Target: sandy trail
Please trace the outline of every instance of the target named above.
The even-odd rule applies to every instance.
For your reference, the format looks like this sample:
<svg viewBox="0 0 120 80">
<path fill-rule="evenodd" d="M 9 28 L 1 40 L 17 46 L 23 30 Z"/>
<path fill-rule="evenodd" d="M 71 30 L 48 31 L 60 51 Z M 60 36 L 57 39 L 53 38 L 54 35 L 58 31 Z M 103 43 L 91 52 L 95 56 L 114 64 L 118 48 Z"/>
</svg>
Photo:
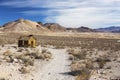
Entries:
<svg viewBox="0 0 120 80">
<path fill-rule="evenodd" d="M 48 62 L 44 65 L 40 67 L 39 65 L 37 69 L 37 70 L 34 75 L 34 78 L 32 79 L 37 80 L 76 80 L 73 78 L 74 77 L 65 73 L 70 72 L 70 66 L 69 66 L 71 62 L 68 60 L 69 55 L 67 53 L 66 55 L 66 50 L 64 49 L 49 49 L 50 53 L 51 51 L 53 55 L 53 59 Z"/>
</svg>

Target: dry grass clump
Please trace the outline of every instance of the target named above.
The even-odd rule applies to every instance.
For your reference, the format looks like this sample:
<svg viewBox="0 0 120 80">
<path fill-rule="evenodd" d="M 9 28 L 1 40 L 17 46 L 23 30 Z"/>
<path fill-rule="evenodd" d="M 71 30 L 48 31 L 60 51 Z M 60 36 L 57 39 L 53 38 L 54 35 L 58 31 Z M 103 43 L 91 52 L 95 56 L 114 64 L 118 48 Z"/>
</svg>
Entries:
<svg viewBox="0 0 120 80">
<path fill-rule="evenodd" d="M 47 51 L 47 49 L 43 49 L 40 53 L 37 49 L 36 51 L 31 53 L 30 55 L 34 57 L 35 59 L 39 59 L 48 60 L 52 58 L 52 56 L 51 52 Z"/>
<path fill-rule="evenodd" d="M 76 76 L 76 80 L 89 80 L 89 79 L 91 75 L 91 71 L 94 67 L 91 60 L 86 58 L 88 50 L 87 49 L 83 49 L 80 51 L 81 50 L 69 49 L 68 52 L 70 55 L 70 59 L 73 60 L 71 65 L 71 69 L 72 75 Z"/>
<path fill-rule="evenodd" d="M 48 60 L 52 58 L 52 56 L 51 52 L 46 52 L 48 53 L 44 53 L 44 59 Z"/>
<path fill-rule="evenodd" d="M 80 50 L 76 50 L 72 48 L 67 50 L 70 55 L 73 55 L 69 57 L 71 58 L 69 59 L 73 59 L 74 56 L 74 60 L 81 60 L 86 58 L 87 52 L 87 51 L 83 49 L 84 50 L 78 51 Z"/>
<path fill-rule="evenodd" d="M 5 60 L 7 61 L 5 62 L 13 62 L 13 60 L 14 62 L 13 57 L 9 56 L 6 56 L 2 59 Z"/>
<path fill-rule="evenodd" d="M 13 51 L 8 50 L 4 52 L 3 54 L 4 58 L 2 59 L 7 61 L 5 62 L 13 62 L 14 58 L 13 54 L 14 55 L 12 52 Z"/>
<path fill-rule="evenodd" d="M 104 68 L 104 66 L 106 63 L 112 61 L 106 56 L 102 56 L 98 58 L 97 57 L 96 61 L 98 64 L 100 69 Z"/>
<path fill-rule="evenodd" d="M 93 67 L 92 63 L 91 63 L 84 61 L 75 61 L 77 62 L 73 62 L 71 65 L 72 74 L 75 76 L 76 76 L 76 80 L 89 80 L 89 79 L 91 75 L 91 70 Z"/>
<path fill-rule="evenodd" d="M 66 51 L 70 54 L 74 54 L 75 53 L 75 49 L 73 48 L 71 48 Z"/>
<path fill-rule="evenodd" d="M 2 54 L 5 56 L 12 56 L 14 54 L 10 51 L 12 50 L 7 50 Z"/>
<path fill-rule="evenodd" d="M 80 74 L 76 77 L 76 80 L 89 80 L 91 76 L 91 71 L 87 68 L 82 68 L 84 69 L 80 70 Z"/>
<path fill-rule="evenodd" d="M 77 61 L 73 61 L 71 65 L 72 72 L 73 71 L 80 70 L 84 68 L 91 69 L 95 68 L 94 67 L 93 62 L 89 60 L 81 60 Z"/>
<path fill-rule="evenodd" d="M 43 59 L 43 57 L 42 53 L 37 50 L 36 51 L 31 53 L 26 53 L 28 54 L 36 59 Z"/>
<path fill-rule="evenodd" d="M 82 62 L 80 61 L 73 61 L 71 65 L 71 69 L 72 71 L 76 71 L 81 69 L 87 66 Z"/>
<path fill-rule="evenodd" d="M 16 57 L 19 61 L 23 61 L 22 62 L 25 66 L 29 66 L 29 65 L 33 66 L 34 64 L 34 57 L 23 54 Z"/>
</svg>

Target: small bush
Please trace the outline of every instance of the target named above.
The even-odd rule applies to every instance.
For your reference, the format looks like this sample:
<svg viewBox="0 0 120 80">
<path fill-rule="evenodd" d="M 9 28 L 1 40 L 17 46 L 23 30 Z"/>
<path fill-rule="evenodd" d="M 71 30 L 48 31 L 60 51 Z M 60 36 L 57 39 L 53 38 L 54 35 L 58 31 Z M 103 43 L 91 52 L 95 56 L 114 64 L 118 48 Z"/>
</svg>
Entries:
<svg viewBox="0 0 120 80">
<path fill-rule="evenodd" d="M 47 49 L 43 49 L 42 52 L 42 53 L 46 53 L 47 51 Z"/>
<path fill-rule="evenodd" d="M 81 71 L 80 69 L 80 73 L 76 78 L 76 80 L 89 80 L 91 76 L 91 71 L 89 69 L 85 68 L 84 67 Z"/>
<path fill-rule="evenodd" d="M 70 54 L 74 54 L 75 50 L 72 48 L 70 49 L 69 49 L 66 51 Z"/>
<path fill-rule="evenodd" d="M 37 51 L 38 52 L 32 52 L 30 55 L 34 57 L 36 59 L 43 59 L 43 57 L 42 53 L 41 53 Z"/>
<path fill-rule="evenodd" d="M 27 55 L 27 56 L 23 54 L 21 55 L 20 55 L 16 58 L 22 60 L 23 64 L 25 64 L 25 66 L 31 65 L 32 67 L 34 64 L 34 57 L 31 57 Z"/>
<path fill-rule="evenodd" d="M 71 67 L 72 75 L 77 76 L 76 79 L 77 80 L 89 80 L 89 79 L 91 76 L 91 69 L 95 68 L 93 66 L 93 65 L 92 61 L 88 60 L 80 60 L 78 61 L 73 61 L 71 65 Z"/>
<path fill-rule="evenodd" d="M 67 52 L 72 55 L 73 55 L 75 60 L 81 60 L 86 58 L 87 52 L 87 51 L 83 49 L 84 50 L 78 51 L 80 50 L 76 50 L 72 48 L 73 49 L 68 49 Z"/>
<path fill-rule="evenodd" d="M 9 50 L 6 51 L 2 54 L 5 56 L 12 56 L 14 54 Z"/>
<path fill-rule="evenodd" d="M 43 53 L 43 58 L 44 60 L 48 60 L 52 58 L 52 56 L 51 52 L 45 52 L 47 53 Z"/>
<path fill-rule="evenodd" d="M 99 60 L 98 64 L 100 69 L 102 69 L 104 66 L 106 62 L 102 59 L 99 59 Z"/>
<path fill-rule="evenodd" d="M 98 64 L 100 69 L 102 69 L 106 63 L 106 62 L 110 62 L 111 60 L 105 57 L 101 57 L 96 60 L 96 61 Z"/>
</svg>

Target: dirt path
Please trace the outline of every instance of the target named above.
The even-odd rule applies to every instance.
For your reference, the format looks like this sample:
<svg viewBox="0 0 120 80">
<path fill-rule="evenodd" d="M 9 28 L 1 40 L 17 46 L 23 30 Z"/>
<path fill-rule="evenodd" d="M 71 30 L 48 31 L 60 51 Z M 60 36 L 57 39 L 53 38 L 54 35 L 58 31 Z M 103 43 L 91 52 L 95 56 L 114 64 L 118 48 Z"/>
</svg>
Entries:
<svg viewBox="0 0 120 80">
<path fill-rule="evenodd" d="M 60 50 L 56 49 L 49 49 L 49 51 L 51 51 L 53 55 L 53 59 L 41 67 L 39 65 L 36 73 L 35 75 L 34 73 L 34 80 L 74 80 L 73 76 L 67 74 L 69 71 L 70 73 L 70 66 L 69 68 L 70 62 L 68 59 L 69 55 L 68 57 L 68 54 L 66 54 L 66 50 L 64 49 L 58 49 Z"/>
</svg>

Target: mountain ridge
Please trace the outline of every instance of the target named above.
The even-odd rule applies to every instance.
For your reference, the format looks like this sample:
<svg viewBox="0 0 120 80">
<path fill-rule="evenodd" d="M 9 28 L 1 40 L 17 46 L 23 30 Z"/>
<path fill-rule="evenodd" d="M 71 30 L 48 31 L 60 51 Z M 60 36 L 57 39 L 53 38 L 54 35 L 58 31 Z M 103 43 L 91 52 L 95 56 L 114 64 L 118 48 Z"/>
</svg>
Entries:
<svg viewBox="0 0 120 80">
<path fill-rule="evenodd" d="M 54 32 L 65 32 L 66 30 L 66 28 L 57 23 L 45 23 L 44 26 Z"/>
<path fill-rule="evenodd" d="M 120 26 L 112 26 L 104 28 L 100 28 L 94 29 L 88 27 L 82 26 L 81 26 L 77 28 L 67 28 L 57 23 L 44 23 L 44 24 L 41 22 L 37 22 L 21 18 L 20 19 L 6 23 L 0 28 L 0 31 L 7 32 L 23 32 L 36 33 L 51 32 L 115 32 L 113 33 L 117 32 L 115 33 L 120 33 Z"/>
<path fill-rule="evenodd" d="M 120 33 L 120 26 L 111 26 L 109 27 L 101 28 L 95 29 L 98 31 L 107 32 Z"/>
</svg>

